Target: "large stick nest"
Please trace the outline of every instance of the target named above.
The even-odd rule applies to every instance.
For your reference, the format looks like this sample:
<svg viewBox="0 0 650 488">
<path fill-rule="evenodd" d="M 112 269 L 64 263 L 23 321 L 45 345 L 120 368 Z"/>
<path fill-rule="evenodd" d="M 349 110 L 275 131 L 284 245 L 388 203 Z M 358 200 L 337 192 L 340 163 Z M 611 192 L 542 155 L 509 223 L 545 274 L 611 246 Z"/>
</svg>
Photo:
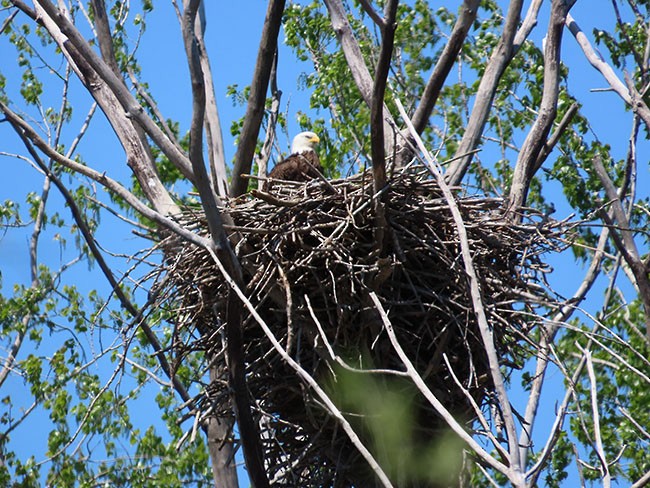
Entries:
<svg viewBox="0 0 650 488">
<path fill-rule="evenodd" d="M 246 197 L 229 203 L 227 210 L 234 220 L 233 239 L 245 272 L 246 295 L 290 355 L 331 394 L 366 441 L 371 437 L 362 418 L 371 412 L 345 400 L 346 392 L 337 390 L 342 361 L 353 368 L 404 369 L 368 297 L 374 290 L 388 313 L 401 345 L 428 386 L 447 409 L 470 426 L 477 415 L 468 397 L 485 406 L 493 393 L 485 350 L 478 327 L 459 245 L 458 230 L 445 199 L 435 181 L 425 175 L 406 171 L 394 177 L 383 195 L 387 227 L 378 235 L 372 184 L 367 174 L 330 182 L 274 184 L 271 197 Z M 336 420 L 328 414 L 314 393 L 282 359 L 256 321 L 246 313 L 243 328 L 248 386 L 255 401 L 263 438 L 265 460 L 274 483 L 280 486 L 370 486 L 372 476 Z M 480 283 L 480 293 L 504 370 L 519 366 L 533 348 L 526 341 L 539 307 L 549 303 L 543 278 L 546 267 L 539 256 L 555 246 L 565 227 L 528 209 L 518 224 L 510 224 L 503 217 L 503 201 L 495 198 L 457 198 Z M 223 331 L 224 311 L 228 287 L 208 252 L 172 236 L 163 244 L 166 254 L 163 269 L 168 285 L 162 295 L 172 309 L 178 337 L 174 348 L 179 362 L 191 351 L 203 350 L 220 372 L 196 403 L 198 411 L 232 416 Z M 411 395 L 416 422 L 413 435 L 416 443 L 439 436 L 445 424 L 421 395 Z M 200 234 L 208 234 L 201 211 L 188 208 L 185 218 Z M 412 388 L 403 380 L 390 383 L 409 392 Z M 383 247 L 379 249 L 376 238 L 383 236 Z M 376 374 L 380 381 L 387 381 L 388 375 Z"/>
</svg>

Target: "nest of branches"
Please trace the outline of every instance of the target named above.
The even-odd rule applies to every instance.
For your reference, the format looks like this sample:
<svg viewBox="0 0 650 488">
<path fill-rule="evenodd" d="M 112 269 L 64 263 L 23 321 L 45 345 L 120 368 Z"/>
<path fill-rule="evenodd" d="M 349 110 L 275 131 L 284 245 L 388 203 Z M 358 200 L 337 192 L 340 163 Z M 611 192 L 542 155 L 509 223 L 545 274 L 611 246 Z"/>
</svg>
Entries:
<svg viewBox="0 0 650 488">
<path fill-rule="evenodd" d="M 388 315 L 401 349 L 409 357 L 425 384 L 454 416 L 465 421 L 470 429 L 477 415 L 476 405 L 486 407 L 494 391 L 461 252 L 458 226 L 437 184 L 429 175 L 411 170 L 395 175 L 380 197 L 385 205 L 385 225 L 379 233 L 371 180 L 367 173 L 331 182 L 275 183 L 269 194 L 257 194 L 229 202 L 227 210 L 234 220 L 233 241 L 245 275 L 246 295 L 281 346 L 333 399 L 372 451 L 374 436 L 365 418 L 373 415 L 372 407 L 349 399 L 355 396 L 344 383 L 360 389 L 369 384 L 364 378 L 402 392 L 412 404 L 412 443 L 423 445 L 439 436 L 446 427 L 438 412 L 420 395 L 414 394 L 413 383 L 386 370 L 405 371 L 370 295 L 375 293 Z M 242 323 L 248 387 L 256 405 L 266 466 L 275 486 L 373 486 L 373 475 L 339 424 L 312 389 L 281 356 L 256 319 L 247 313 Z M 469 241 L 483 305 L 503 370 L 519 367 L 535 345 L 528 342 L 537 308 L 550 302 L 543 279 L 546 268 L 539 255 L 556 246 L 564 226 L 527 209 L 515 225 L 505 220 L 500 198 L 456 198 Z M 162 270 L 168 284 L 160 296 L 173 310 L 178 339 L 174 349 L 180 362 L 191 351 L 202 350 L 220 373 L 196 400 L 197 410 L 204 413 L 232 416 L 224 334 L 224 305 L 230 289 L 208 251 L 172 236 L 164 244 L 166 255 Z M 208 234 L 203 214 L 189 207 L 185 217 L 200 233 Z M 359 382 L 340 381 L 344 377 L 360 377 Z M 359 370 L 384 370 L 370 375 Z"/>
</svg>

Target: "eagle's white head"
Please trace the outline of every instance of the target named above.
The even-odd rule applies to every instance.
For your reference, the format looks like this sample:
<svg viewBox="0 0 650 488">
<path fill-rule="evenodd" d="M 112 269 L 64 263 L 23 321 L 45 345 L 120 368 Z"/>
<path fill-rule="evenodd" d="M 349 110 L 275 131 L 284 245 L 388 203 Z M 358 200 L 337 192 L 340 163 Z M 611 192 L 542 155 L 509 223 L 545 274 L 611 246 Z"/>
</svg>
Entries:
<svg viewBox="0 0 650 488">
<path fill-rule="evenodd" d="M 315 147 L 320 141 L 319 137 L 313 132 L 306 131 L 300 133 L 295 136 L 292 142 L 291 151 L 292 154 L 299 154 L 310 151 L 315 151 Z"/>
</svg>

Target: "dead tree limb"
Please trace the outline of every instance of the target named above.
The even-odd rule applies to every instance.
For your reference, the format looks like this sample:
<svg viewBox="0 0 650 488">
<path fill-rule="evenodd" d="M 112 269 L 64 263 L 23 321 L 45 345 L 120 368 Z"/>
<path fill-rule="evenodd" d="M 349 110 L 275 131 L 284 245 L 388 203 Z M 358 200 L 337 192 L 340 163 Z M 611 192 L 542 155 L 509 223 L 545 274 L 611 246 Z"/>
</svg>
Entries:
<svg viewBox="0 0 650 488">
<path fill-rule="evenodd" d="M 477 16 L 477 12 L 480 0 L 465 0 L 460 8 L 458 17 L 447 42 L 432 72 L 421 97 L 417 108 L 411 118 L 416 131 L 421 134 L 427 124 L 445 81 L 457 59 L 459 53 L 470 29 Z"/>
<path fill-rule="evenodd" d="M 98 171 L 87 165 L 79 163 L 59 153 L 48 144 L 28 123 L 0 101 L 0 110 L 12 125 L 26 135 L 33 144 L 49 158 L 66 167 L 74 172 L 90 178 L 98 183 L 109 192 L 121 198 L 132 208 L 146 218 L 154 222 L 162 227 L 199 246 L 205 247 L 210 241 L 186 229 L 171 218 L 147 206 L 136 196 L 118 182 L 109 177 L 103 172 Z"/>
<path fill-rule="evenodd" d="M 423 155 L 428 168 L 437 181 L 451 212 L 458 236 L 463 264 L 469 284 L 472 305 L 489 365 L 489 371 L 503 417 L 507 437 L 509 460 L 509 472 L 505 473 L 514 486 L 524 486 L 523 467 L 521 462 L 514 413 L 508 397 L 505 380 L 500 368 L 499 359 L 495 345 L 493 332 L 488 322 L 479 286 L 478 274 L 473 261 L 466 228 L 462 216 L 450 187 L 444 180 L 443 176 L 410 122 L 400 101 L 395 100 L 399 110 L 418 146 Z"/>
<path fill-rule="evenodd" d="M 351 26 L 347 19 L 347 13 L 343 4 L 340 0 L 323 0 L 326 6 L 329 14 L 331 23 L 337 38 L 340 44 L 353 78 L 358 89 L 367 106 L 372 107 L 373 80 L 372 76 L 366 64 L 359 45 Z"/>
<path fill-rule="evenodd" d="M 533 173 L 536 173 L 541 167 L 559 141 L 561 137 L 577 113 L 580 105 L 575 101 L 564 114 L 564 115 L 551 135 L 548 140 L 541 149 L 535 162 Z"/>
<path fill-rule="evenodd" d="M 557 113 L 557 106 L 559 94 L 561 43 L 564 26 L 569 7 L 566 0 L 553 0 L 551 10 L 544 55 L 544 79 L 542 99 L 537 118 L 529 131 L 520 151 L 514 170 L 512 183 L 509 194 L 509 200 L 510 218 L 517 218 L 519 208 L 525 203 L 531 181 L 534 176 L 540 154 L 544 148 L 549 134 Z"/>
<path fill-rule="evenodd" d="M 98 55 L 63 12 L 48 0 L 37 0 L 37 14 L 41 19 L 52 21 L 46 28 L 57 41 L 57 42 L 71 52 L 72 61 L 82 59 L 93 69 L 99 78 L 115 96 L 127 116 L 140 124 L 147 134 L 170 160 L 188 179 L 193 180 L 193 176 L 188 158 L 176 146 L 144 111 L 141 106 L 126 87 L 123 82 Z M 57 29 L 60 33 L 57 39 Z M 54 24 L 57 28 L 53 29 Z"/>
<path fill-rule="evenodd" d="M 568 13 L 566 20 L 566 25 L 578 43 L 585 56 L 592 66 L 601 73 L 610 86 L 623 100 L 643 121 L 648 128 L 650 128 L 650 109 L 632 83 L 630 82 L 626 84 L 621 81 L 612 68 L 595 50 L 573 17 Z"/>
<path fill-rule="evenodd" d="M 478 147 L 483 133 L 496 92 L 497 86 L 505 70 L 516 53 L 514 42 L 524 0 L 512 0 L 509 5 L 502 34 L 499 42 L 495 48 L 487 65 L 476 94 L 476 101 L 473 108 L 462 139 L 457 149 L 455 157 L 462 155 L 448 169 L 446 175 L 446 181 L 451 186 L 459 185 L 463 178 L 473 156 L 472 151 Z"/>
<path fill-rule="evenodd" d="M 91 4 L 94 15 L 95 29 L 97 36 L 97 40 L 102 58 L 114 72 L 116 76 L 120 77 L 121 75 L 116 59 L 111 30 L 109 24 L 104 0 L 91 0 Z"/>
<path fill-rule="evenodd" d="M 341 0 L 323 0 L 327 8 L 332 26 L 343 51 L 346 61 L 356 85 L 363 99 L 368 107 L 372 108 L 374 84 L 373 78 L 366 64 L 360 47 L 349 22 L 347 18 L 347 13 Z M 392 127 L 398 127 L 388 111 L 384 110 L 385 117 L 384 122 L 384 134 L 392 133 Z M 395 145 L 395 140 L 385 138 L 384 145 L 386 154 L 392 152 Z"/>
<path fill-rule="evenodd" d="M 355 447 L 365 459 L 383 487 L 389 488 L 393 486 L 381 467 L 356 433 L 341 411 L 318 383 L 285 349 L 259 314 L 255 307 L 248 299 L 242 290 L 230 275 L 216 254 L 211 249 L 207 248 L 223 276 L 231 288 L 235 292 L 250 314 L 260 326 L 276 351 L 281 357 L 317 395 L 326 409 L 338 422 Z"/>
<path fill-rule="evenodd" d="M 536 362 L 536 367 L 522 423 L 522 429 L 519 440 L 520 457 L 522 461 L 522 465 L 526 466 L 529 450 L 532 445 L 532 436 L 541 397 L 542 388 L 545 383 L 545 376 L 551 357 L 550 350 L 560 326 L 568 320 L 576 309 L 577 305 L 582 302 L 600 274 L 602 261 L 605 254 L 605 249 L 609 236 L 609 230 L 606 226 L 602 231 L 589 267 L 582 282 L 574 294 L 542 330 Z"/>
<path fill-rule="evenodd" d="M 259 179 L 258 182 L 258 191 L 263 190 L 268 172 L 268 164 L 276 137 L 276 128 L 279 112 L 280 103 L 282 91 L 278 89 L 277 82 L 278 51 L 276 50 L 274 57 L 274 61 L 270 79 L 271 103 L 267 124 L 267 128 L 265 138 L 260 153 L 256 158 Z"/>
<path fill-rule="evenodd" d="M 141 311 L 130 300 L 120 286 L 98 245 L 89 227 L 72 195 L 60 179 L 42 159 L 36 150 L 31 134 L 22 127 L 18 120 L 8 119 L 14 128 L 38 167 L 44 172 L 49 180 L 54 184 L 65 201 L 77 226 L 98 266 L 108 282 L 124 310 L 128 312 L 146 336 L 154 351 L 154 355 L 179 396 L 185 401 L 189 401 L 190 397 L 185 387 L 177 376 L 173 374 L 172 369 L 165 355 L 162 347 L 156 335 L 143 318 Z"/>
<path fill-rule="evenodd" d="M 647 268 L 641 257 L 635 241 L 630 222 L 621 203 L 621 199 L 607 171 L 602 162 L 600 155 L 596 155 L 592 160 L 594 169 L 602 184 L 606 194 L 611 203 L 613 216 L 618 225 L 616 229 L 610 227 L 613 234 L 620 234 L 621 239 L 614 239 L 615 244 L 621 253 L 625 261 L 630 268 L 634 277 L 639 293 L 639 297 L 643 305 L 645 318 L 646 332 L 646 339 L 650 344 L 650 281 Z"/>
<path fill-rule="evenodd" d="M 426 127 L 444 84 L 454 64 L 470 29 L 476 18 L 480 0 L 465 0 L 461 6 L 459 15 L 448 40 L 429 78 L 415 111 L 412 116 L 412 123 L 417 133 L 421 134 Z M 399 145 L 408 150 L 397 151 L 396 167 L 404 166 L 412 156 L 410 147 L 415 145 L 410 139 L 409 130 L 403 130 L 402 135 L 406 140 Z"/>
<path fill-rule="evenodd" d="M 206 27 L 205 2 L 201 2 L 198 12 L 195 28 L 195 35 L 198 46 L 200 62 L 204 80 L 206 102 L 204 125 L 205 129 L 207 152 L 209 158 L 210 172 L 215 193 L 219 196 L 224 197 L 228 195 L 228 186 L 224 145 L 222 129 L 216 100 L 213 76 L 205 44 L 204 37 Z"/>
<path fill-rule="evenodd" d="M 249 96 L 243 125 L 240 135 L 233 168 L 233 175 L 230 187 L 230 196 L 236 197 L 246 193 L 248 181 L 240 175 L 250 173 L 260 128 L 262 122 L 268 86 L 273 63 L 273 56 L 277 48 L 277 41 L 281 25 L 286 0 L 269 0 L 252 83 Z"/>
<path fill-rule="evenodd" d="M 376 225 L 375 245 L 378 251 L 378 257 L 382 257 L 387 227 L 384 203 L 386 193 L 378 194 L 386 186 L 386 161 L 384 125 L 385 121 L 385 109 L 384 98 L 394 45 L 395 31 L 397 27 L 395 20 L 399 0 L 389 0 L 385 6 L 381 29 L 382 39 L 380 53 L 375 73 L 371 106 L 371 147 L 372 169 L 375 199 Z"/>
<path fill-rule="evenodd" d="M 368 15 L 378 27 L 383 28 L 384 24 L 384 20 L 372 6 L 369 0 L 358 0 L 362 8 Z"/>
<path fill-rule="evenodd" d="M 137 178 L 145 195 L 156 209 L 166 215 L 174 215 L 179 213 L 179 209 L 161 182 L 154 164 L 148 144 L 142 131 L 127 114 L 112 89 L 97 73 L 86 59 L 68 40 L 65 34 L 39 6 L 33 11 L 21 2 L 13 2 L 18 8 L 45 27 L 58 46 L 81 81 L 96 101 L 110 122 L 126 154 L 127 163 Z M 102 54 L 112 60 L 113 69 L 107 63 L 103 64 L 119 86 L 130 96 L 125 84 L 114 72 L 116 65 L 106 18 L 102 22 L 100 13 L 97 30 L 101 38 Z M 93 7 L 98 11 L 103 7 L 101 2 Z M 65 15 L 61 13 L 61 17 L 65 20 Z"/>
<path fill-rule="evenodd" d="M 190 158 L 195 178 L 195 183 L 200 195 L 212 241 L 210 246 L 216 253 L 238 285 L 243 288 L 243 272 L 224 228 L 224 220 L 218 206 L 218 197 L 214 192 L 208 176 L 203 157 L 203 135 L 206 93 L 203 75 L 195 32 L 197 10 L 201 0 L 186 0 L 184 4 L 183 21 L 183 35 L 186 53 L 189 65 L 193 99 L 193 111 L 190 132 Z M 226 311 L 226 329 L 230 385 L 247 468 L 254 486 L 262 488 L 269 485 L 264 465 L 259 429 L 252 412 L 253 404 L 247 385 L 241 326 L 242 322 L 242 306 L 236 295 L 231 292 L 228 296 Z"/>
</svg>

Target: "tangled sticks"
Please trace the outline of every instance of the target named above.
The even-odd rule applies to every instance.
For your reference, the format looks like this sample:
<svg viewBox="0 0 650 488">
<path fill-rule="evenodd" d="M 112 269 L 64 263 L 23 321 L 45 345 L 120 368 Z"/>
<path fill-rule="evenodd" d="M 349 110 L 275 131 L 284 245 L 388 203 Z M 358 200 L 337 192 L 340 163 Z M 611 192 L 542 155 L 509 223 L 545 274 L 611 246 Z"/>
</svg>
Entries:
<svg viewBox="0 0 650 488">
<path fill-rule="evenodd" d="M 460 252 L 457 228 L 447 204 L 435 182 L 424 174 L 404 171 L 393 178 L 385 192 L 388 239 L 380 252 L 375 242 L 372 185 L 366 174 L 329 182 L 275 184 L 273 194 L 257 194 L 230 202 L 228 209 L 235 223 L 236 249 L 247 275 L 246 295 L 286 352 L 346 409 L 347 417 L 366 440 L 373 435 L 363 417 L 372 413 L 346 401 L 346 391 L 336 391 L 341 375 L 369 377 L 354 370 L 373 369 L 379 382 L 388 381 L 413 402 L 413 443 L 424 443 L 440 434 L 446 424 L 426 401 L 413 394 L 405 379 L 388 372 L 404 370 L 369 296 L 374 291 L 386 310 L 401 346 L 428 387 L 451 413 L 471 426 L 477 415 L 472 403 L 483 405 L 489 400 L 493 389 Z M 280 356 L 254 319 L 249 318 L 243 323 L 248 386 L 257 403 L 267 466 L 277 486 L 332 486 L 367 486 L 372 475 L 348 438 L 294 369 Z M 548 220 L 528 209 L 516 226 L 502 218 L 502 200 L 494 198 L 461 198 L 456 201 L 462 214 L 479 280 L 482 299 L 503 369 L 517 368 L 535 349 L 529 333 L 542 308 L 553 304 L 542 279 L 546 268 L 539 255 L 555 247 L 566 229 L 562 223 Z M 197 350 L 206 351 L 219 365 L 224 377 L 212 382 L 196 403 L 198 412 L 215 411 L 231 416 L 220 321 L 227 285 L 207 251 L 172 237 L 164 244 L 166 287 L 160 297 L 172 308 L 178 337 L 175 348 L 178 358 Z M 201 234 L 206 232 L 201 213 L 188 208 L 186 218 Z"/>
</svg>

